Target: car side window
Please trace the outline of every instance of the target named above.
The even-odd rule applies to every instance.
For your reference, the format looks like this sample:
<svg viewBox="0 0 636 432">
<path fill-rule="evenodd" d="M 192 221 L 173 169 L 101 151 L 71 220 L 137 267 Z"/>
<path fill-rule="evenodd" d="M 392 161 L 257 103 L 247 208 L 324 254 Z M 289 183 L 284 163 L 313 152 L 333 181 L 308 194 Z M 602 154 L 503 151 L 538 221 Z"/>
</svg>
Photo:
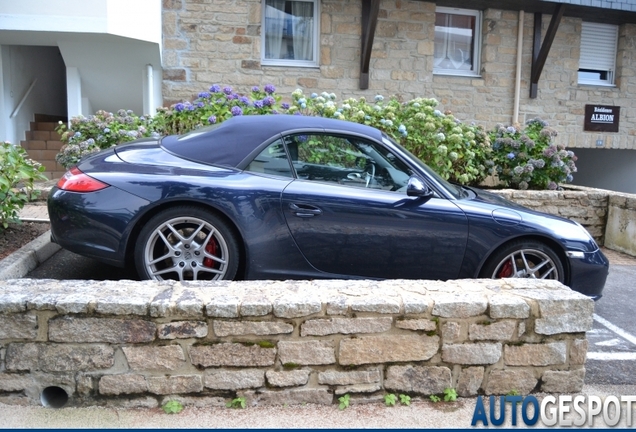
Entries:
<svg viewBox="0 0 636 432">
<path fill-rule="evenodd" d="M 407 167 L 385 148 L 378 144 L 355 137 L 324 134 L 299 135 L 285 136 L 285 142 L 292 160 L 292 164 L 299 179 L 323 182 L 336 183 L 344 186 L 379 189 L 404 192 L 411 172 Z"/>
<path fill-rule="evenodd" d="M 293 178 L 293 174 L 289 162 L 284 146 L 283 141 L 279 139 L 275 141 L 262 151 L 245 169 L 246 171 Z"/>
</svg>

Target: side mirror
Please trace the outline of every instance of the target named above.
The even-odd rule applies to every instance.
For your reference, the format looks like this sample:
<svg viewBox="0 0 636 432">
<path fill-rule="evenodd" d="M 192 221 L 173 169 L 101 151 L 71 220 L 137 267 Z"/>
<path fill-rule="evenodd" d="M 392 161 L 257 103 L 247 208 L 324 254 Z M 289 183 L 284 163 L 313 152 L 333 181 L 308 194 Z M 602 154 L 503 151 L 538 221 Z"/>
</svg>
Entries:
<svg viewBox="0 0 636 432">
<path fill-rule="evenodd" d="M 407 196 L 425 198 L 429 198 L 433 196 L 433 192 L 422 180 L 415 176 L 411 176 L 408 181 L 407 188 Z"/>
</svg>

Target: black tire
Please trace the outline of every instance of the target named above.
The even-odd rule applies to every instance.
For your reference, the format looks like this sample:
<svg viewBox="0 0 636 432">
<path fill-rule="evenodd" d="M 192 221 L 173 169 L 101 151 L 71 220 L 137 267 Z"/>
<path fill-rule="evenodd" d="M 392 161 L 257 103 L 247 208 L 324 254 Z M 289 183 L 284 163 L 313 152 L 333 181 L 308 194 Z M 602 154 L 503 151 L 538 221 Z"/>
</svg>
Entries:
<svg viewBox="0 0 636 432">
<path fill-rule="evenodd" d="M 482 269 L 479 277 L 496 279 L 507 277 L 518 277 L 557 280 L 563 284 L 565 280 L 565 272 L 561 261 L 557 254 L 549 247 L 542 243 L 535 241 L 516 241 L 507 245 L 493 254 L 488 260 Z"/>
<path fill-rule="evenodd" d="M 236 277 L 240 256 L 237 239 L 233 232 L 225 222 L 213 214 L 198 207 L 186 206 L 179 206 L 162 211 L 153 217 L 146 223 L 141 231 L 134 251 L 135 265 L 140 278 L 145 279 L 164 280 L 168 279 L 179 280 L 231 280 Z"/>
</svg>

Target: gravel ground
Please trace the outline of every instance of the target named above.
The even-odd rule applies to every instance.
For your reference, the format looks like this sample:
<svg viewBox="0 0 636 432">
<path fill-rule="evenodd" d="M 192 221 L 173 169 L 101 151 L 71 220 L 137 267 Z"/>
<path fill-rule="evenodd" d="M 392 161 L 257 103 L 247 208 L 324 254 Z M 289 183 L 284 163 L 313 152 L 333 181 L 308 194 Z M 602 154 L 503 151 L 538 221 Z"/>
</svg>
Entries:
<svg viewBox="0 0 636 432">
<path fill-rule="evenodd" d="M 244 409 L 214 408 L 186 408 L 181 413 L 168 415 L 160 409 L 138 409 L 100 408 L 96 407 L 51 409 L 52 408 L 12 406 L 0 404 L 0 428 L 174 428 L 224 428 L 228 429 L 267 428 L 286 429 L 357 428 L 408 429 L 470 428 L 477 398 L 460 398 L 455 402 L 434 404 L 426 400 L 414 400 L 410 406 L 387 407 L 380 403 L 352 405 L 344 410 L 339 410 L 335 404 L 330 406 L 307 405 L 301 406 L 251 407 Z M 609 396 L 636 395 L 636 385 L 623 386 L 584 386 L 583 395 Z M 501 427 L 512 427 L 510 410 L 508 405 L 506 421 Z M 607 427 L 600 417 L 594 421 L 594 427 Z M 617 427 L 627 427 L 625 414 Z M 534 394 L 540 401 L 546 394 Z M 485 410 L 489 412 L 487 400 L 484 396 Z M 523 428 L 523 424 L 519 418 L 516 427 Z M 535 427 L 546 427 L 539 421 Z M 636 423 L 634 414 L 631 427 Z M 636 403 L 632 408 L 636 413 Z"/>
</svg>

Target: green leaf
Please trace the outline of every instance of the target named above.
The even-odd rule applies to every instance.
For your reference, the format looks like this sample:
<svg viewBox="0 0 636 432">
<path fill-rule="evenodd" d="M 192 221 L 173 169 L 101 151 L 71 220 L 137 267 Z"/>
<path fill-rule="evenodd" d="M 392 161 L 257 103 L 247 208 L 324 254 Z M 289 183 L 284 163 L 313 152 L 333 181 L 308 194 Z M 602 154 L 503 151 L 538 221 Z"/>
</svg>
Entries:
<svg viewBox="0 0 636 432">
<path fill-rule="evenodd" d="M 175 414 L 179 413 L 184 409 L 183 405 L 179 402 L 175 400 L 171 400 L 164 404 L 162 408 L 166 414 Z"/>
</svg>

